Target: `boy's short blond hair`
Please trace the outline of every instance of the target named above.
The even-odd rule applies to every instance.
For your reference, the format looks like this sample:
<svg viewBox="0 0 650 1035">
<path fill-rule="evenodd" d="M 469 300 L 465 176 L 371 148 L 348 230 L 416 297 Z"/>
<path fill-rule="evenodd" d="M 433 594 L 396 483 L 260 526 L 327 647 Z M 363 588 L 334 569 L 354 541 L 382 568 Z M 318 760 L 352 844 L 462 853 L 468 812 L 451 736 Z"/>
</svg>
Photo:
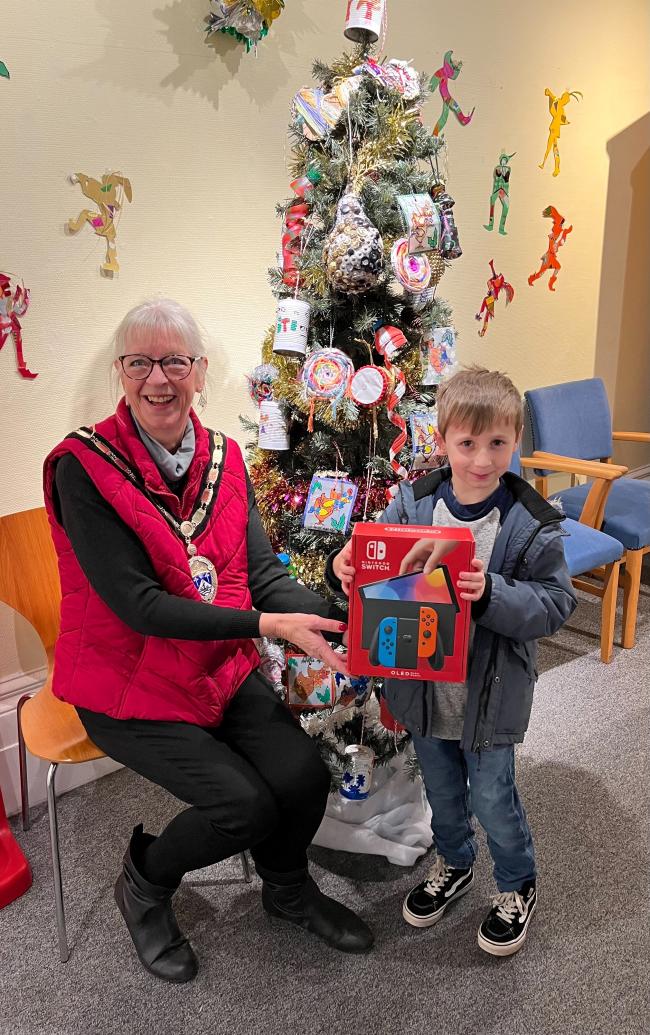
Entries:
<svg viewBox="0 0 650 1035">
<path fill-rule="evenodd" d="M 517 389 L 508 376 L 499 371 L 491 371 L 475 364 L 456 373 L 440 385 L 437 396 L 437 416 L 438 430 L 444 439 L 450 423 L 469 427 L 472 434 L 479 435 L 499 421 L 512 425 L 518 437 L 523 427 L 523 401 Z"/>
</svg>

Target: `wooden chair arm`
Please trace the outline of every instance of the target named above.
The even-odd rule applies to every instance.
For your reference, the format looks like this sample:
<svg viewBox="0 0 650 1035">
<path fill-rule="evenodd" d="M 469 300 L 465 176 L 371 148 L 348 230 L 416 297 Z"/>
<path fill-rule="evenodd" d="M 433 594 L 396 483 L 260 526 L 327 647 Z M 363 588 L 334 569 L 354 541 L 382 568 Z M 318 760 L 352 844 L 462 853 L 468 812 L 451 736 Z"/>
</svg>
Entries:
<svg viewBox="0 0 650 1035">
<path fill-rule="evenodd" d="M 646 443 L 650 442 L 650 432 L 628 432 L 621 431 L 617 432 L 613 432 L 611 437 L 615 440 L 621 440 L 625 441 Z"/>
<path fill-rule="evenodd" d="M 599 461 L 592 461 L 558 455 L 541 451 L 534 451 L 531 457 L 521 457 L 520 462 L 522 467 L 528 468 L 552 470 L 558 472 L 571 473 L 608 481 L 613 481 L 629 471 L 626 466 L 611 464 L 604 464 Z"/>
</svg>

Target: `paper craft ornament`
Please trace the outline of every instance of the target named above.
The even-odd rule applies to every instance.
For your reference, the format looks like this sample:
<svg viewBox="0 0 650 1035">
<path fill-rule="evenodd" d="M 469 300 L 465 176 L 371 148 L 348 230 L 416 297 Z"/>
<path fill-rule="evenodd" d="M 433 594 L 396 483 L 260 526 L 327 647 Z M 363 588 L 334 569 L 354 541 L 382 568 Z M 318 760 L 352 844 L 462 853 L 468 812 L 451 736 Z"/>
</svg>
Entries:
<svg viewBox="0 0 650 1035">
<path fill-rule="evenodd" d="M 333 707 L 335 700 L 335 695 L 331 670 L 320 660 L 303 655 L 293 654 L 287 654 L 287 702 L 290 707 L 302 709 L 326 708 Z"/>
<path fill-rule="evenodd" d="M 411 294 L 419 294 L 427 289 L 431 280 L 431 267 L 426 253 L 414 254 L 409 253 L 409 246 L 407 238 L 398 238 L 391 248 L 391 264 L 393 272 L 398 282 Z"/>
<path fill-rule="evenodd" d="M 475 108 L 467 116 L 463 113 L 457 101 L 453 98 L 449 89 L 449 82 L 456 79 L 460 73 L 462 66 L 462 62 L 453 60 L 452 51 L 448 50 L 444 55 L 443 64 L 434 74 L 430 82 L 430 88 L 432 92 L 439 91 L 443 104 L 442 112 L 433 130 L 433 135 L 438 136 L 444 128 L 450 111 L 455 115 L 460 124 L 464 126 L 470 124 Z"/>
<path fill-rule="evenodd" d="M 434 328 L 421 344 L 422 364 L 423 373 L 421 385 L 437 385 L 452 371 L 456 363 L 455 331 L 453 327 Z"/>
<path fill-rule="evenodd" d="M 496 274 L 494 266 L 494 261 L 490 259 L 490 265 L 492 274 L 487 283 L 488 290 L 484 298 L 479 311 L 475 316 L 476 320 L 480 321 L 483 315 L 483 324 L 477 334 L 482 337 L 486 334 L 489 321 L 494 318 L 494 308 L 502 289 L 505 293 L 506 301 L 506 308 L 514 297 L 514 289 L 511 284 L 506 281 L 503 274 Z"/>
<path fill-rule="evenodd" d="M 385 17 L 386 0 L 348 0 L 346 13 L 344 34 L 346 38 L 354 42 L 363 44 L 376 43 L 381 34 L 383 21 Z"/>
<path fill-rule="evenodd" d="M 111 275 L 119 271 L 116 246 L 116 229 L 115 216 L 122 208 L 124 196 L 131 203 L 132 191 L 130 181 L 119 172 L 112 172 L 103 174 L 101 182 L 83 173 L 75 173 L 70 177 L 70 181 L 81 186 L 82 193 L 97 206 L 97 212 L 87 209 L 82 210 L 76 218 L 68 220 L 66 226 L 68 233 L 76 233 L 87 223 L 92 226 L 95 233 L 106 240 L 106 257 L 100 268 L 104 274 Z"/>
<path fill-rule="evenodd" d="M 558 97 L 547 87 L 544 94 L 548 99 L 549 110 L 551 117 L 546 151 L 542 162 L 538 168 L 543 169 L 547 158 L 552 148 L 554 157 L 554 167 L 553 176 L 557 177 L 560 172 L 560 157 L 558 143 L 562 127 L 569 124 L 564 111 L 571 98 L 582 98 L 583 94 L 579 91 L 566 91 Z"/>
<path fill-rule="evenodd" d="M 264 400 L 272 399 L 273 395 L 273 390 L 272 386 L 278 375 L 278 368 L 271 364 L 260 364 L 253 369 L 250 375 L 246 375 L 251 399 L 258 405 Z"/>
<path fill-rule="evenodd" d="M 334 672 L 334 682 L 336 698 L 336 702 L 344 706 L 354 703 L 358 708 L 363 704 L 370 690 L 372 681 L 372 677 L 366 676 L 351 676 L 338 672 Z"/>
<path fill-rule="evenodd" d="M 260 402 L 260 413 L 258 443 L 260 449 L 283 451 L 289 449 L 289 438 L 287 422 L 280 406 L 277 402 L 271 399 L 265 399 Z"/>
<path fill-rule="evenodd" d="M 284 6 L 284 0 L 211 0 L 212 11 L 208 16 L 208 24 L 205 30 L 208 36 L 218 31 L 232 36 L 245 44 L 247 52 L 266 36 L 272 23 L 280 14 Z"/>
<path fill-rule="evenodd" d="M 350 800 L 363 800 L 368 797 L 372 782 L 372 774 L 375 756 L 371 748 L 361 745 L 349 745 L 345 748 L 344 755 L 342 781 L 340 789 L 341 796 Z"/>
<path fill-rule="evenodd" d="M 326 239 L 323 256 L 328 281 L 334 289 L 350 294 L 365 293 L 377 284 L 383 264 L 383 242 L 378 230 L 368 219 L 358 196 L 348 192 L 339 200 L 335 224 Z"/>
<path fill-rule="evenodd" d="M 391 381 L 388 372 L 385 368 L 372 365 L 366 365 L 356 370 L 350 382 L 349 391 L 350 398 L 359 406 L 366 408 L 376 406 L 383 402 L 387 397 L 390 389 Z"/>
<path fill-rule="evenodd" d="M 314 399 L 329 400 L 335 413 L 338 403 L 345 395 L 354 372 L 354 367 L 349 357 L 338 348 L 314 350 L 306 360 L 300 372 L 300 378 L 307 398 L 311 398 L 311 405 L 308 426 L 308 431 L 313 431 Z"/>
<path fill-rule="evenodd" d="M 38 375 L 27 368 L 23 353 L 22 328 L 19 318 L 25 314 L 29 306 L 30 300 L 30 291 L 22 284 L 18 284 L 12 291 L 11 276 L 0 272 L 0 349 L 1 351 L 9 336 L 13 336 L 16 358 L 17 370 L 22 377 L 28 379 L 35 379 Z"/>
<path fill-rule="evenodd" d="M 0 76 L 8 79 L 10 78 L 10 74 L 4 62 L 0 61 Z"/>
<path fill-rule="evenodd" d="M 433 300 L 435 295 L 434 287 L 430 286 L 423 291 L 417 294 L 413 294 L 408 292 L 405 293 L 405 303 L 415 312 L 420 312 L 426 308 Z"/>
<path fill-rule="evenodd" d="M 494 169 L 492 191 L 490 198 L 489 223 L 483 226 L 488 231 L 492 231 L 494 224 L 494 212 L 497 201 L 501 202 L 501 213 L 498 231 L 501 235 L 506 235 L 505 225 L 508 215 L 510 202 L 509 197 L 511 168 L 508 162 L 514 157 L 516 153 L 509 155 L 502 151 L 498 164 Z"/>
<path fill-rule="evenodd" d="M 326 93 L 322 88 L 305 87 L 298 91 L 293 99 L 293 110 L 296 121 L 304 136 L 313 141 L 326 139 L 337 124 L 343 112 L 347 109 L 351 95 L 360 85 L 360 80 L 356 75 L 344 79 L 335 84 L 332 90 Z"/>
<path fill-rule="evenodd" d="M 409 254 L 425 252 L 439 247 L 441 226 L 439 209 L 429 194 L 409 194 L 407 195 L 398 195 L 396 199 L 402 215 L 407 235 Z"/>
<path fill-rule="evenodd" d="M 528 277 L 528 282 L 530 286 L 548 270 L 552 271 L 548 283 L 549 290 L 554 291 L 558 273 L 561 268 L 558 257 L 559 248 L 564 244 L 568 235 L 573 229 L 572 225 L 564 229 L 565 218 L 552 206 L 547 206 L 541 214 L 546 218 L 552 219 L 552 228 L 548 238 L 549 243 L 547 250 L 542 257 L 540 269 Z"/>
<path fill-rule="evenodd" d="M 409 63 L 395 59 L 391 59 L 384 65 L 371 58 L 367 58 L 363 63 L 355 69 L 355 73 L 361 74 L 365 72 L 381 83 L 387 88 L 396 90 L 407 100 L 416 99 L 420 94 L 420 83 L 418 74 Z"/>
<path fill-rule="evenodd" d="M 260 654 L 260 671 L 271 683 L 276 693 L 284 700 L 287 696 L 282 680 L 283 673 L 286 669 L 286 657 L 284 649 L 277 643 L 265 637 L 263 637 L 255 640 Z"/>
<path fill-rule="evenodd" d="M 280 355 L 291 358 L 302 358 L 306 351 L 311 307 L 308 302 L 294 298 L 283 298 L 278 303 L 276 317 L 276 326 L 273 345 L 273 352 Z"/>
<path fill-rule="evenodd" d="M 411 442 L 415 468 L 422 468 L 432 464 L 440 454 L 436 440 L 437 422 L 435 411 L 417 411 L 410 414 Z"/>
<path fill-rule="evenodd" d="M 432 189 L 432 194 L 440 216 L 441 228 L 439 249 L 442 259 L 453 260 L 459 258 L 462 254 L 458 233 L 454 218 L 453 209 L 455 202 L 451 195 L 445 191 L 444 186 L 437 186 Z"/>
<path fill-rule="evenodd" d="M 285 215 L 282 237 L 282 259 L 283 283 L 296 288 L 299 283 L 299 276 L 295 261 L 300 257 L 303 245 L 302 240 L 310 210 L 310 196 L 313 189 L 320 180 L 321 176 L 317 170 L 310 168 L 305 174 L 294 179 L 290 185 L 295 194 L 300 200 L 289 207 Z"/>
<path fill-rule="evenodd" d="M 374 339 L 374 346 L 377 352 L 384 357 L 386 368 L 392 376 L 393 382 L 387 401 L 387 413 L 390 421 L 398 429 L 398 433 L 389 448 L 389 457 L 391 466 L 399 479 L 405 479 L 408 473 L 398 459 L 399 453 L 407 442 L 406 422 L 398 411 L 399 404 L 406 391 L 406 382 L 403 372 L 393 364 L 393 360 L 401 349 L 407 344 L 407 340 L 401 331 L 394 326 L 384 325 L 376 329 Z M 398 489 L 395 485 L 389 492 L 390 496 L 394 495 Z"/>
<path fill-rule="evenodd" d="M 312 478 L 308 493 L 303 519 L 304 527 L 330 532 L 347 532 L 357 494 L 357 487 L 355 483 L 338 474 L 331 475 L 317 472 Z"/>
</svg>

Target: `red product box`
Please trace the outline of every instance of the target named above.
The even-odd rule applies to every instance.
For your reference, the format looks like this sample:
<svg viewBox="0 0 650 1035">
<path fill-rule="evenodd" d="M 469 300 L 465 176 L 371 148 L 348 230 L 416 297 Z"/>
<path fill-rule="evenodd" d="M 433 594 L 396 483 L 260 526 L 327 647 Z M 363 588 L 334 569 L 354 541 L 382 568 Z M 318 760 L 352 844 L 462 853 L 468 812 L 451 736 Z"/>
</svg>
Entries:
<svg viewBox="0 0 650 1035">
<path fill-rule="evenodd" d="M 470 571 L 475 549 L 474 539 L 470 528 L 357 523 L 352 530 L 352 564 L 356 570 L 350 595 L 348 664 L 351 674 L 434 681 L 463 682 L 466 678 L 471 602 L 461 599 L 457 586 L 460 571 Z M 419 571 L 399 576 L 401 561 L 416 542 L 422 538 L 439 540 L 438 565 L 428 576 Z"/>
</svg>

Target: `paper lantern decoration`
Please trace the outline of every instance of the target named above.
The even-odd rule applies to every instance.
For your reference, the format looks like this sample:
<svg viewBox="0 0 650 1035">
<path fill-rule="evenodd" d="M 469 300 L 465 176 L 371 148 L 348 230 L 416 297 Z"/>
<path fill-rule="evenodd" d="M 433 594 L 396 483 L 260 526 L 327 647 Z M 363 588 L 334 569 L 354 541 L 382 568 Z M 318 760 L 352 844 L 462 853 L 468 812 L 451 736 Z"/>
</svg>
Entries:
<svg viewBox="0 0 650 1035">
<path fill-rule="evenodd" d="M 276 318 L 276 326 L 273 347 L 273 353 L 292 358 L 301 358 L 305 355 L 307 344 L 310 315 L 310 305 L 305 301 L 293 298 L 283 298 L 278 302 Z"/>
<path fill-rule="evenodd" d="M 388 372 L 385 368 L 372 365 L 367 365 L 358 369 L 352 377 L 349 388 L 350 398 L 360 407 L 367 408 L 379 405 L 386 399 L 390 390 L 391 380 Z"/>
<path fill-rule="evenodd" d="M 425 253 L 415 255 L 409 253 L 409 247 L 407 238 L 399 238 L 393 245 L 391 251 L 391 263 L 394 275 L 399 283 L 411 294 L 419 294 L 427 289 L 431 280 L 431 266 Z"/>
<path fill-rule="evenodd" d="M 303 520 L 304 527 L 329 532 L 347 532 L 357 494 L 357 487 L 354 483 L 339 475 L 330 476 L 316 473 L 312 478 L 308 494 Z"/>
<path fill-rule="evenodd" d="M 287 423 L 279 403 L 273 400 L 266 399 L 260 402 L 260 414 L 258 444 L 259 449 L 282 451 L 289 449 L 289 437 Z"/>
<path fill-rule="evenodd" d="M 326 240 L 323 252 L 323 258 L 329 283 L 336 290 L 351 294 L 366 292 L 376 286 L 383 264 L 383 242 L 378 230 L 367 217 L 358 196 L 348 192 L 339 200 L 335 223 Z"/>
<path fill-rule="evenodd" d="M 385 15 L 386 0 L 348 0 L 344 33 L 345 37 L 354 42 L 363 44 L 376 43 L 380 36 Z"/>
<path fill-rule="evenodd" d="M 423 342 L 421 348 L 423 373 L 421 383 L 423 385 L 437 385 L 449 374 L 456 363 L 455 331 L 453 327 L 434 328 L 428 337 Z"/>
<path fill-rule="evenodd" d="M 441 228 L 440 213 L 430 194 L 418 194 L 398 195 L 396 199 L 402 214 L 407 234 L 408 248 L 410 254 L 428 251 L 439 247 L 440 243 Z"/>
<path fill-rule="evenodd" d="M 320 660 L 303 655 L 293 654 L 287 654 L 287 702 L 290 707 L 302 709 L 307 708 L 315 709 L 333 707 L 335 700 L 335 694 L 331 670 Z"/>
<path fill-rule="evenodd" d="M 344 753 L 344 757 L 342 780 L 340 791 L 341 796 L 350 800 L 363 800 L 368 797 L 372 781 L 372 773 L 374 762 L 374 752 L 369 747 L 353 744 L 346 747 Z"/>
<path fill-rule="evenodd" d="M 412 448 L 415 467 L 420 468 L 425 467 L 433 463 L 440 454 L 436 440 L 437 422 L 435 411 L 415 411 L 410 416 L 410 421 Z"/>
</svg>

